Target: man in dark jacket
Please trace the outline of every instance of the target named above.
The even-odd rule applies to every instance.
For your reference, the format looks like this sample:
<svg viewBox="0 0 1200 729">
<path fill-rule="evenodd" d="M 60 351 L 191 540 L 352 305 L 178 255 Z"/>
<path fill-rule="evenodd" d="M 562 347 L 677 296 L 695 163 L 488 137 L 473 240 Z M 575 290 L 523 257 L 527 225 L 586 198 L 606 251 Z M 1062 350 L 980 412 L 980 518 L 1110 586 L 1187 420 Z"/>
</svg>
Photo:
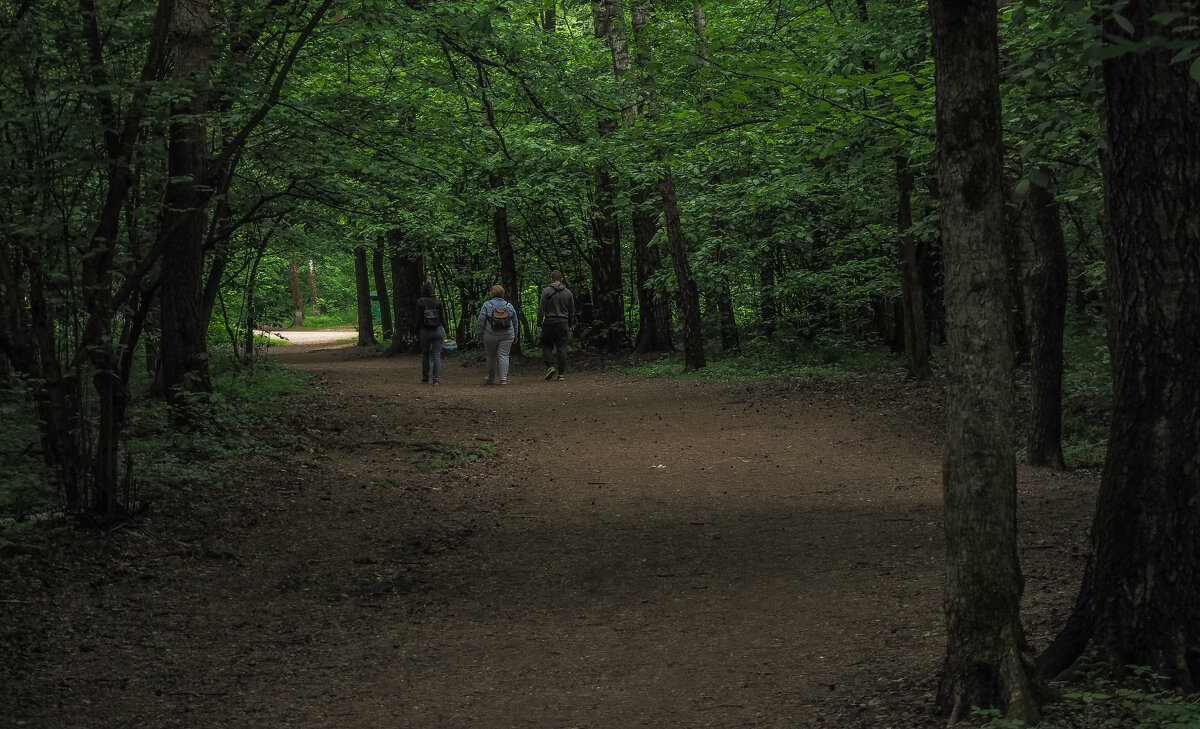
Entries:
<svg viewBox="0 0 1200 729">
<path fill-rule="evenodd" d="M 549 380 L 557 376 L 557 380 L 563 380 L 567 367 L 567 345 L 570 333 L 570 325 L 575 313 L 573 295 L 562 282 L 562 272 L 554 269 L 550 275 L 551 283 L 541 292 L 538 310 L 537 323 L 541 331 L 541 341 L 543 362 L 547 368 L 544 379 Z M 557 352 L 557 368 L 552 359 L 552 355 Z"/>
</svg>

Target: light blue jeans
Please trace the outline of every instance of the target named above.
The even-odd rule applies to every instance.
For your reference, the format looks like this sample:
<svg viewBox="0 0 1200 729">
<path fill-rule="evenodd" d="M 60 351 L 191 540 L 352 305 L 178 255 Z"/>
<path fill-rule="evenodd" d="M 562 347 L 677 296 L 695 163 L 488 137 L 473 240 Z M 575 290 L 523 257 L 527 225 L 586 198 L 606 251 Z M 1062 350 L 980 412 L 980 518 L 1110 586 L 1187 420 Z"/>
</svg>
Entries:
<svg viewBox="0 0 1200 729">
<path fill-rule="evenodd" d="M 433 382 L 440 382 L 441 366 L 441 354 L 444 341 L 444 332 L 440 326 L 435 329 L 429 329 L 422 327 L 419 332 L 419 339 L 422 355 L 422 382 L 429 382 L 431 366 Z"/>
<path fill-rule="evenodd" d="M 498 381 L 502 383 L 506 382 L 510 363 L 509 354 L 516 335 L 511 332 L 497 332 L 484 329 L 482 340 L 487 360 L 487 381 L 491 383 Z"/>
</svg>

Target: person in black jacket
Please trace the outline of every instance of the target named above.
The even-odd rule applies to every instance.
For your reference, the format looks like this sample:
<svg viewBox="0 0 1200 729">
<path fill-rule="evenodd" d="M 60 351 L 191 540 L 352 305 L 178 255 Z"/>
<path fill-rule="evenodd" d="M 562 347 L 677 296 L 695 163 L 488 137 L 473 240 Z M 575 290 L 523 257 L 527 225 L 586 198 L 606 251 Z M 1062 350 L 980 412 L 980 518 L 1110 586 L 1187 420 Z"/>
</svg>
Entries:
<svg viewBox="0 0 1200 729">
<path fill-rule="evenodd" d="M 558 269 L 550 273 L 550 284 L 543 289 L 539 298 L 538 319 L 537 324 L 541 331 L 540 335 L 543 358 L 543 363 L 547 368 L 543 379 L 549 380 L 557 376 L 557 380 L 563 380 L 567 367 L 567 345 L 570 333 L 570 325 L 575 313 L 572 293 L 562 282 L 563 275 Z M 551 358 L 556 353 L 556 363 Z"/>
<path fill-rule="evenodd" d="M 422 284 L 421 297 L 416 300 L 415 314 L 419 331 L 419 341 L 422 354 L 422 383 L 429 383 L 432 364 L 432 385 L 436 386 L 440 383 L 441 367 L 441 353 L 448 325 L 444 304 L 435 296 L 433 282 L 426 281 Z"/>
</svg>

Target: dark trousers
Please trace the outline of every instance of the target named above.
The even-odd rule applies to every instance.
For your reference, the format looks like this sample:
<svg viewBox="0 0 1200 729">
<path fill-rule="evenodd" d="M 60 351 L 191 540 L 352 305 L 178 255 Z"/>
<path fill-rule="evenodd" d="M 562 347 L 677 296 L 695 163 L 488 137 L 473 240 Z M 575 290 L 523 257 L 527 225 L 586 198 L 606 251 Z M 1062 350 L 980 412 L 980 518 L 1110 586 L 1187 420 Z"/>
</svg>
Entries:
<svg viewBox="0 0 1200 729">
<path fill-rule="evenodd" d="M 569 325 L 565 319 L 547 318 L 543 321 L 541 342 L 544 366 L 549 367 L 553 365 L 552 354 L 557 353 L 557 370 L 559 374 L 565 373 L 567 368 L 567 350 L 570 331 Z"/>
</svg>

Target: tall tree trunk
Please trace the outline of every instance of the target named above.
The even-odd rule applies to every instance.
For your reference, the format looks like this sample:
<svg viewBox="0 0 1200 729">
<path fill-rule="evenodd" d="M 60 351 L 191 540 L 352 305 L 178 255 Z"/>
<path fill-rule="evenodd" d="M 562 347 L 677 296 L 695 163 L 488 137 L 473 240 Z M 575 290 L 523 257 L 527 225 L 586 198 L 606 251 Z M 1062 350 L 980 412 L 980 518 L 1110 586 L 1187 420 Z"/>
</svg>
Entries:
<svg viewBox="0 0 1200 729">
<path fill-rule="evenodd" d="M 377 246 L 372 253 L 372 272 L 375 285 L 376 297 L 379 303 L 382 334 L 383 339 L 388 340 L 393 338 L 393 324 L 391 303 L 388 296 L 388 290 L 384 262 L 384 252 L 382 246 Z M 399 311 L 397 311 L 397 318 L 400 316 Z"/>
<path fill-rule="evenodd" d="M 1004 191 L 997 38 L 997 12 L 994 0 L 932 0 L 930 9 L 935 67 L 937 131 L 936 143 L 947 296 L 947 441 L 943 477 L 947 565 L 946 593 L 947 647 L 938 700 L 953 724 L 968 717 L 972 707 L 999 707 L 1011 719 L 1037 720 L 1039 698 L 1020 620 L 1022 578 L 1017 552 L 1015 459 L 1011 431 L 1014 402 L 1013 328 L 1004 241 Z"/>
<path fill-rule="evenodd" d="M 1026 199 L 1037 260 L 1030 274 L 1032 283 L 1030 344 L 1031 352 L 1031 409 L 1027 448 L 1028 464 L 1061 470 L 1065 468 L 1062 449 L 1063 346 L 1067 293 L 1067 253 L 1058 206 L 1050 192 L 1039 185 L 1031 184 Z"/>
<path fill-rule="evenodd" d="M 203 246 L 206 224 L 204 212 L 205 195 L 197 183 L 205 177 L 206 153 L 206 131 L 201 119 L 207 108 L 211 50 L 209 43 L 210 19 L 208 0 L 177 0 L 174 18 L 174 76 L 177 83 L 188 92 L 187 98 L 174 109 L 169 131 L 168 176 L 162 219 L 163 253 L 161 310 L 163 375 L 168 399 L 178 420 L 188 420 L 189 393 L 211 393 L 207 360 L 206 322 L 201 321 L 202 304 Z"/>
<path fill-rule="evenodd" d="M 907 155 L 897 155 L 895 159 L 898 195 L 897 224 L 900 244 L 900 267 L 901 299 L 905 353 L 909 374 L 918 381 L 927 380 L 931 373 L 929 357 L 930 345 L 926 322 L 924 298 L 919 266 L 917 246 L 912 229 L 911 195 L 913 180 Z"/>
<path fill-rule="evenodd" d="M 1102 159 L 1105 196 L 1108 329 L 1113 381 L 1113 414 L 1092 533 L 1092 554 L 1071 619 L 1041 661 L 1048 672 L 1063 669 L 1091 643 L 1117 674 L 1130 665 L 1146 666 L 1188 691 L 1198 687 L 1196 655 L 1200 640 L 1200 373 L 1195 357 L 1200 344 L 1200 86 L 1188 73 L 1189 60 L 1173 63 L 1174 50 L 1146 38 L 1166 36 L 1194 42 L 1200 39 L 1197 29 L 1165 28 L 1159 20 L 1176 16 L 1178 27 L 1196 10 L 1192 1 L 1161 0 L 1124 4 L 1119 24 L 1110 14 L 1103 27 L 1104 36 L 1148 44 L 1148 48 L 1124 52 L 1103 60 L 1108 152 Z M 1120 26 L 1129 24 L 1136 30 L 1130 35 Z"/>
<path fill-rule="evenodd" d="M 640 353 L 651 351 L 670 351 L 673 347 L 672 315 L 670 298 L 666 291 L 656 290 L 648 283 L 657 275 L 662 265 L 660 252 L 653 242 L 657 227 L 658 209 L 650 203 L 655 193 L 653 184 L 641 184 L 632 194 L 632 231 L 634 239 L 635 281 L 639 305 L 639 326 L 635 350 Z M 654 80 L 649 68 L 650 50 L 645 32 L 649 17 L 649 0 L 634 0 L 631 11 L 632 34 L 637 47 L 633 57 L 633 63 L 637 70 L 638 84 L 644 97 L 639 104 L 632 105 L 625 123 L 632 128 L 638 116 L 647 112 L 647 105 L 653 100 Z"/>
<path fill-rule="evenodd" d="M 307 275 L 310 307 L 309 312 L 311 316 L 319 316 L 320 312 L 317 283 L 314 260 L 309 257 L 307 267 Z"/>
<path fill-rule="evenodd" d="M 698 287 L 692 274 L 685 239 L 683 234 L 677 197 L 670 165 L 666 160 L 665 150 L 658 148 L 655 153 L 658 177 L 658 190 L 661 200 L 667 244 L 676 280 L 679 312 L 683 326 L 685 370 L 703 369 L 706 365 L 701 322 Z M 635 0 L 632 19 L 637 46 L 637 59 L 645 101 L 645 116 L 652 121 L 657 118 L 654 76 L 650 72 L 652 57 L 649 28 L 650 16 L 650 0 Z"/>
<path fill-rule="evenodd" d="M 402 229 L 393 229 L 388 232 L 387 237 L 393 286 L 393 307 L 396 314 L 395 334 L 387 351 L 388 356 L 411 352 L 416 353 L 419 349 L 419 326 L 415 319 L 416 300 L 420 297 L 420 288 L 425 278 L 423 262 L 420 254 L 412 250 L 407 243 Z"/>
<path fill-rule="evenodd" d="M 291 324 L 293 328 L 303 326 L 304 315 L 303 303 L 300 286 L 298 267 L 294 251 L 293 251 L 289 260 L 289 277 L 290 289 L 293 306 L 293 320 Z"/>
<path fill-rule="evenodd" d="M 623 274 L 620 225 L 616 213 L 617 182 L 611 175 L 607 160 L 601 159 L 596 164 L 595 216 L 592 224 L 595 249 L 591 259 L 594 307 L 597 318 L 595 325 L 601 335 L 602 345 L 607 352 L 617 352 L 627 347 L 628 342 L 624 314 Z M 593 0 L 594 35 L 609 46 L 614 76 L 619 86 L 629 69 L 629 53 L 622 6 L 619 0 Z M 600 115 L 599 132 L 602 137 L 610 137 L 615 133 L 617 126 L 616 120 Z M 622 118 L 627 118 L 634 110 L 632 99 L 621 93 Z"/>
<path fill-rule="evenodd" d="M 370 277 L 366 251 L 364 247 L 358 245 L 354 250 L 355 273 L 357 308 L 358 346 L 373 346 L 377 344 L 373 330 L 374 325 L 370 294 Z"/>
</svg>

